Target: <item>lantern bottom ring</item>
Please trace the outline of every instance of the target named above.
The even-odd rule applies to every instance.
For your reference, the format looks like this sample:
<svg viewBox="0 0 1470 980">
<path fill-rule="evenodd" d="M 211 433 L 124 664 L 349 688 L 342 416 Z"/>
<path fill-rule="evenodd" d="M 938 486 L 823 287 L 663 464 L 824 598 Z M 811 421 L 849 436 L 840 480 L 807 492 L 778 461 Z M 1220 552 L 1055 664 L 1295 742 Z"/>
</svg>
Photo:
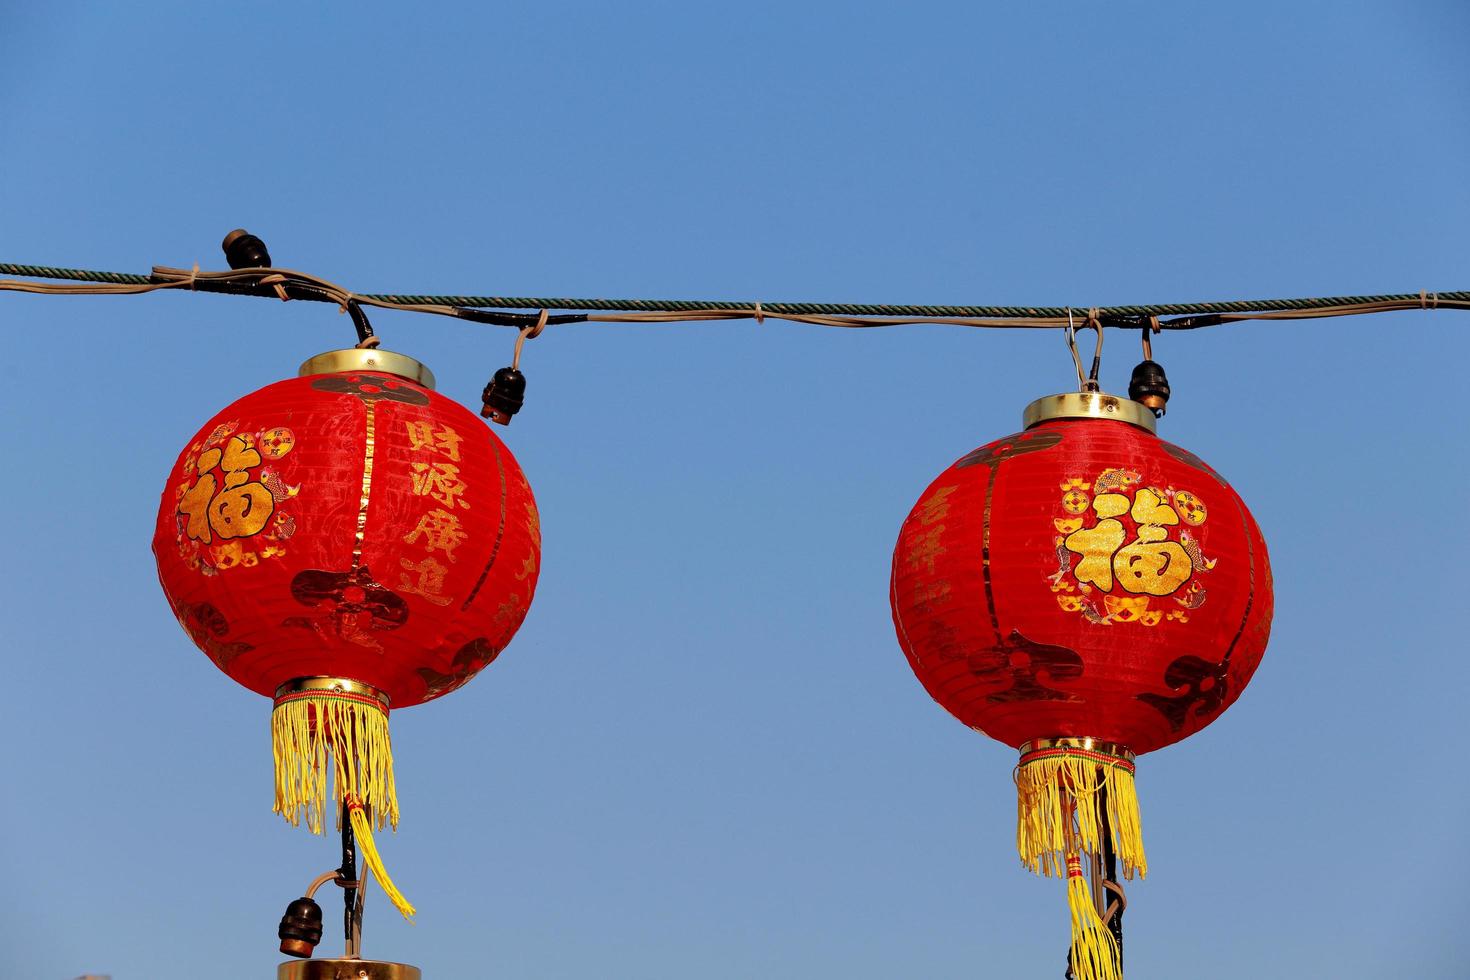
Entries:
<svg viewBox="0 0 1470 980">
<path fill-rule="evenodd" d="M 296 677 L 279 686 L 274 693 L 274 703 L 278 705 L 298 698 L 309 697 L 335 696 L 377 707 L 386 714 L 390 706 L 390 696 L 385 692 L 366 683 L 348 678 L 325 676 Z"/>
<path fill-rule="evenodd" d="M 1055 737 L 1029 740 L 1019 747 L 1021 765 L 1049 756 L 1098 756 L 1097 761 L 1103 764 L 1121 764 L 1130 771 L 1134 768 L 1135 754 L 1123 745 L 1089 737 Z"/>
</svg>

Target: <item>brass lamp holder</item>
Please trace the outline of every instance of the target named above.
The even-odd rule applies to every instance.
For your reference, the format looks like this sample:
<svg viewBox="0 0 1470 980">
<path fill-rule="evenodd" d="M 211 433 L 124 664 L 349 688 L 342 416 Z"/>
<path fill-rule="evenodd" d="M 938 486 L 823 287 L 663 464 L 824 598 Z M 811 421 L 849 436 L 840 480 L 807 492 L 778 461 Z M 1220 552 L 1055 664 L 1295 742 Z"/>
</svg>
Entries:
<svg viewBox="0 0 1470 980">
<path fill-rule="evenodd" d="M 294 960 L 280 964 L 277 969 L 277 980 L 422 980 L 422 971 L 417 967 L 401 963 L 351 958 Z"/>
</svg>

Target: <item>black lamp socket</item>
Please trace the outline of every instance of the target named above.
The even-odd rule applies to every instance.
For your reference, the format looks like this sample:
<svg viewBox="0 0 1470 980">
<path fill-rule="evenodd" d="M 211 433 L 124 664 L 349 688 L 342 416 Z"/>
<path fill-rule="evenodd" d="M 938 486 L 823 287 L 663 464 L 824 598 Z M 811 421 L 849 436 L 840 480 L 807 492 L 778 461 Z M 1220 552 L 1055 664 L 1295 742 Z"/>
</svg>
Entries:
<svg viewBox="0 0 1470 980">
<path fill-rule="evenodd" d="M 270 267 L 272 263 L 271 257 L 263 241 L 258 237 L 242 229 L 234 229 L 224 239 L 221 245 L 231 269 L 260 268 Z"/>
<path fill-rule="evenodd" d="M 497 371 L 482 393 L 483 406 L 480 415 L 502 425 L 509 425 L 512 416 L 519 412 L 523 405 L 526 386 L 525 376 L 516 368 L 506 367 Z"/>
<path fill-rule="evenodd" d="M 1130 398 L 1145 405 L 1158 417 L 1163 417 L 1171 392 L 1169 383 L 1163 367 L 1158 363 L 1150 359 L 1141 362 L 1133 370 L 1128 389 Z"/>
<path fill-rule="evenodd" d="M 290 903 L 278 926 L 279 948 L 282 953 L 301 958 L 309 958 L 321 940 L 323 932 L 323 917 L 321 907 L 312 898 L 302 897 Z"/>
</svg>

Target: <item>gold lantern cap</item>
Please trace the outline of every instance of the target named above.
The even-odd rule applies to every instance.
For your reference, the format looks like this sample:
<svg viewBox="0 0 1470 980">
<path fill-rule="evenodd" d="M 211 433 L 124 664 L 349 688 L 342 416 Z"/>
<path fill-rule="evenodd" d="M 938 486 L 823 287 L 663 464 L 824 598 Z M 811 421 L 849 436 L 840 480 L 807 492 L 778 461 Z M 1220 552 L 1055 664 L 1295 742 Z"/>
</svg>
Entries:
<svg viewBox="0 0 1470 980">
<path fill-rule="evenodd" d="M 321 374 L 351 372 L 377 372 L 395 375 L 432 390 L 436 387 L 433 372 L 415 359 L 402 354 L 377 348 L 350 348 L 325 352 L 311 357 L 301 365 L 297 375 L 301 377 Z"/>
<path fill-rule="evenodd" d="M 1055 419 L 1081 419 L 1086 418 L 1105 419 L 1127 423 L 1156 434 L 1156 419 L 1152 410 L 1137 401 L 1096 391 L 1077 391 L 1043 397 L 1030 403 L 1023 412 L 1023 427 L 1028 429 L 1043 422 Z"/>
</svg>

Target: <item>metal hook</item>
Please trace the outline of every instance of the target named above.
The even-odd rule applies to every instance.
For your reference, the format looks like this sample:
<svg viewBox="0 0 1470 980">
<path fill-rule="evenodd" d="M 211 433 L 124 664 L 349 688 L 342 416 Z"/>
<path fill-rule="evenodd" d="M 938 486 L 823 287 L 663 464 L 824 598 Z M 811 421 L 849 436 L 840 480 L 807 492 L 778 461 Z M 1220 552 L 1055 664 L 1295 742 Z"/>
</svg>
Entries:
<svg viewBox="0 0 1470 980">
<path fill-rule="evenodd" d="M 1096 345 L 1085 391 L 1100 391 L 1099 377 L 1101 353 L 1105 336 L 1097 308 L 1093 308 L 1089 312 L 1088 321 L 1086 325 L 1094 330 L 1096 335 Z"/>
<path fill-rule="evenodd" d="M 1070 353 L 1074 363 L 1079 389 L 1082 390 L 1084 386 L 1084 374 L 1080 355 L 1076 342 L 1076 330 L 1071 308 L 1067 307 L 1067 323 L 1065 338 Z"/>
<path fill-rule="evenodd" d="M 1076 341 L 1076 327 L 1071 308 L 1067 307 L 1068 324 L 1066 331 L 1066 341 L 1073 360 L 1078 381 L 1079 391 L 1092 392 L 1101 390 L 1098 380 L 1101 352 L 1103 344 L 1103 330 L 1095 309 L 1089 312 L 1088 321 L 1082 326 L 1093 329 L 1098 336 L 1090 372 L 1084 373 L 1081 356 Z"/>
</svg>

